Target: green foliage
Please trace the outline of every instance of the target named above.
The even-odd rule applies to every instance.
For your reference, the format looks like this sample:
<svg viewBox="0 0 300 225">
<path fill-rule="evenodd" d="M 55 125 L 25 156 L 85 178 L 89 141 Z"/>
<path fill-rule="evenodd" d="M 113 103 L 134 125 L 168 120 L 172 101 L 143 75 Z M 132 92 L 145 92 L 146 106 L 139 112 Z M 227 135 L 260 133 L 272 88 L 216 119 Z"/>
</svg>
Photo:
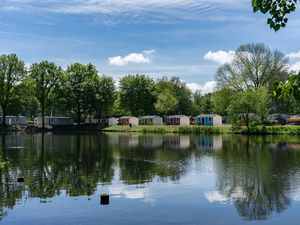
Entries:
<svg viewBox="0 0 300 225">
<path fill-rule="evenodd" d="M 95 114 L 96 118 L 101 118 L 101 116 L 108 116 L 112 109 L 113 104 L 116 98 L 116 93 L 114 81 L 112 77 L 106 76 L 94 76 L 90 79 L 88 79 L 87 84 L 88 88 L 90 91 L 89 101 L 91 101 L 91 106 L 89 110 L 93 113 Z"/>
<path fill-rule="evenodd" d="M 193 104 L 193 113 L 191 114 L 195 115 L 204 114 L 208 114 L 213 113 L 213 109 L 212 94 L 210 93 L 202 96 L 200 91 L 196 91 L 193 96 L 194 99 Z"/>
<path fill-rule="evenodd" d="M 261 87 L 259 89 L 255 90 L 250 89 L 243 92 L 237 93 L 233 98 L 228 108 L 228 113 L 231 121 L 233 125 L 241 126 L 243 125 L 247 127 L 248 132 L 250 132 L 250 123 L 255 120 L 257 116 L 262 117 L 266 116 L 268 112 L 269 108 L 268 109 L 269 98 L 268 89 Z"/>
<path fill-rule="evenodd" d="M 227 114 L 227 110 L 228 106 L 232 100 L 233 96 L 234 96 L 236 91 L 230 88 L 224 87 L 212 94 L 213 111 L 218 114 L 221 115 L 226 116 Z"/>
<path fill-rule="evenodd" d="M 124 77 L 120 80 L 120 102 L 122 107 L 127 110 L 131 112 L 132 115 L 137 116 L 142 115 L 153 114 L 155 110 L 154 105 L 156 98 L 154 94 L 154 88 L 155 88 L 153 80 L 147 76 L 138 74 L 136 75 L 128 75 Z"/>
<path fill-rule="evenodd" d="M 68 105 L 69 109 L 76 114 L 78 126 L 81 122 L 82 116 L 83 113 L 88 112 L 92 105 L 91 100 L 91 94 L 93 91 L 90 84 L 91 80 L 95 79 L 95 77 L 99 75 L 95 67 L 91 64 L 84 65 L 79 63 L 76 63 L 69 65 L 66 71 L 66 93 Z"/>
<path fill-rule="evenodd" d="M 285 81 L 288 76 L 287 68 L 288 60 L 282 53 L 277 50 L 273 51 L 273 52 L 267 47 L 263 44 L 257 43 L 259 44 L 248 44 L 242 45 L 236 50 L 233 62 L 229 64 L 229 63 L 220 66 L 217 71 L 215 77 L 219 87 L 226 87 L 234 89 L 240 91 L 250 88 L 254 88 L 256 89 L 261 86 L 265 86 L 271 90 L 273 82 L 277 80 Z"/>
<path fill-rule="evenodd" d="M 287 99 L 293 97 L 300 105 L 300 73 L 297 75 L 292 75 L 288 78 L 287 82 L 283 83 L 282 81 L 278 81 L 274 82 L 274 90 L 273 92 L 274 96 L 280 99 Z"/>
<path fill-rule="evenodd" d="M 26 74 L 25 68 L 24 66 L 24 62 L 18 58 L 15 54 L 11 54 L 9 55 L 1 55 L 0 58 L 0 104 L 2 109 L 3 117 L 4 119 L 7 114 L 8 106 L 11 101 L 16 90 L 16 86 L 23 80 Z M 2 125 L 5 126 L 5 119 L 2 120 Z"/>
<path fill-rule="evenodd" d="M 52 104 L 52 103 L 56 101 L 57 100 L 53 98 L 54 94 L 54 91 L 58 84 L 59 79 L 61 79 L 63 72 L 61 68 L 55 65 L 55 63 L 46 61 L 41 61 L 43 62 L 33 64 L 30 69 L 30 76 L 32 80 L 32 86 L 36 97 L 40 105 L 41 110 L 41 114 L 43 118 L 43 127 L 44 125 L 44 120 L 45 112 L 46 108 L 51 108 Z M 29 83 L 30 85 L 30 80 Z"/>
<path fill-rule="evenodd" d="M 261 13 L 266 14 L 268 13 L 271 17 L 267 19 L 267 23 L 270 27 L 272 29 L 276 31 L 277 31 L 281 28 L 286 26 L 288 19 L 286 16 L 288 14 L 295 11 L 296 9 L 297 0 L 252 0 L 252 5 L 254 12 L 260 11 Z"/>
<path fill-rule="evenodd" d="M 188 115 L 192 113 L 193 109 L 192 95 L 191 91 L 187 88 L 186 84 L 180 80 L 181 79 L 177 77 L 173 77 L 169 79 L 165 77 L 164 77 L 160 79 L 159 79 L 156 85 L 156 91 L 157 95 L 158 95 L 163 92 L 167 91 L 174 96 L 177 101 L 177 104 L 173 111 L 170 111 L 170 113 L 175 114 L 184 114 Z"/>
<path fill-rule="evenodd" d="M 157 100 L 155 104 L 155 108 L 158 113 L 162 115 L 168 115 L 175 111 L 178 103 L 178 101 L 170 91 L 171 90 L 166 90 L 162 92 L 157 96 Z"/>
</svg>

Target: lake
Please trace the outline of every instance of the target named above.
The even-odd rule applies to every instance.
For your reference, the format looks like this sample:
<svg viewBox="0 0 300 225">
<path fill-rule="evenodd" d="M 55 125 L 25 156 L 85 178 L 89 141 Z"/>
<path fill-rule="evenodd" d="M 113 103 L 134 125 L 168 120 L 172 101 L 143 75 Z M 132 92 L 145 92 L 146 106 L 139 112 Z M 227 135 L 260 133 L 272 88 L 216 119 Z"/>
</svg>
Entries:
<svg viewBox="0 0 300 225">
<path fill-rule="evenodd" d="M 254 136 L 250 137 L 235 135 L 216 136 L 204 135 L 172 135 L 112 133 L 108 134 L 9 134 L 1 138 L 0 165 L 0 224 L 45 225 L 51 224 L 60 225 L 129 224 L 200 224 L 205 225 L 228 224 L 232 225 L 247 224 L 273 224 L 283 225 L 296 224 L 300 210 L 300 138 L 296 136 Z M 100 194 L 110 194 L 109 205 L 100 204 Z M 25 182 L 17 182 L 17 177 L 24 177 Z"/>
</svg>

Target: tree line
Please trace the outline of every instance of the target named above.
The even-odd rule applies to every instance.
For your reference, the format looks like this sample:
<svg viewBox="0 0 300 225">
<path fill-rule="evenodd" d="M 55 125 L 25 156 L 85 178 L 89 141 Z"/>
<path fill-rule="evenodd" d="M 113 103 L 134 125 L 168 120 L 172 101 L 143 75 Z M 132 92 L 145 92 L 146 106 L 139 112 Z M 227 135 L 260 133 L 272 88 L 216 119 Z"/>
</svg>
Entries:
<svg viewBox="0 0 300 225">
<path fill-rule="evenodd" d="M 36 116 L 55 115 L 72 116 L 79 125 L 88 116 L 98 119 L 102 117 L 126 115 L 140 116 L 153 114 L 164 115 L 174 114 L 197 115 L 203 113 L 217 113 L 227 117 L 233 122 L 237 123 L 242 121 L 247 124 L 251 122 L 251 115 L 255 114 L 263 116 L 273 112 L 288 113 L 294 113 L 299 112 L 299 100 L 297 96 L 282 97 L 285 85 L 291 74 L 288 69 L 288 59 L 278 50 L 272 51 L 263 44 L 246 44 L 239 47 L 236 51 L 233 61 L 220 66 L 217 70 L 215 76 L 218 85 L 215 92 L 203 95 L 199 90 L 193 93 L 179 77 L 163 77 L 156 80 L 144 74 L 128 75 L 121 78 L 118 87 L 111 76 L 100 75 L 95 66 L 91 64 L 74 63 L 64 69 L 52 62 L 44 61 L 32 64 L 29 68 L 25 68 L 25 63 L 14 54 L 0 56 L 0 103 L 3 118 L 2 122 L 5 126 L 5 115 L 26 115 L 32 118 Z M 277 83 L 277 97 L 274 95 L 274 83 Z"/>
</svg>

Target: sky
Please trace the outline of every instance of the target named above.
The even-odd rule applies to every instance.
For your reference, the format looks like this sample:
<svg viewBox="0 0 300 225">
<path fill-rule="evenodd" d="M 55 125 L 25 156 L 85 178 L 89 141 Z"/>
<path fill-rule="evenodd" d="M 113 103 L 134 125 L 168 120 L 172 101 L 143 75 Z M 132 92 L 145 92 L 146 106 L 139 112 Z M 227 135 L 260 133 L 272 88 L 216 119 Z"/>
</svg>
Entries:
<svg viewBox="0 0 300 225">
<path fill-rule="evenodd" d="M 65 68 L 72 63 L 93 63 L 101 74 L 111 75 L 117 83 L 122 76 L 129 74 L 147 74 L 155 80 L 164 76 L 179 76 L 193 91 L 200 90 L 204 93 L 210 92 L 215 88 L 214 75 L 218 66 L 231 60 L 235 50 L 239 45 L 247 43 L 263 43 L 273 50 L 278 49 L 290 58 L 290 67 L 294 70 L 300 70 L 300 17 L 299 10 L 289 16 L 288 26 L 276 33 L 266 25 L 267 16 L 258 13 L 254 14 L 251 5 L 251 0 L 108 0 L 0 0 L 0 54 L 16 53 L 27 65 L 44 60 L 52 61 Z"/>
</svg>

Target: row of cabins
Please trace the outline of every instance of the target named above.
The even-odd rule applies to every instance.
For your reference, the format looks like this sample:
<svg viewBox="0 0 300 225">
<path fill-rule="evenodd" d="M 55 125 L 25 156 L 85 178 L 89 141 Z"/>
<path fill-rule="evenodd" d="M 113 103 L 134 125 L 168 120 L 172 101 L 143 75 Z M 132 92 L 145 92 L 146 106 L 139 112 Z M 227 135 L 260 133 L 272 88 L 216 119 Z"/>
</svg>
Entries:
<svg viewBox="0 0 300 225">
<path fill-rule="evenodd" d="M 107 118 L 103 118 L 99 121 L 96 119 L 88 118 L 85 123 L 95 124 L 99 123 L 102 125 L 108 126 L 121 125 L 125 126 L 150 125 L 164 125 L 162 124 L 171 125 L 190 125 L 190 117 L 182 115 L 174 115 L 172 116 L 167 116 L 164 124 L 163 118 L 159 116 L 145 116 L 140 119 L 136 117 L 132 116 L 125 116 L 118 118 L 113 117 Z M 218 115 L 214 114 L 212 115 L 201 115 L 197 116 L 195 121 L 197 125 L 222 125 L 222 117 Z M 64 117 L 44 116 L 44 124 L 47 125 L 57 126 L 60 125 L 73 125 L 73 121 L 71 117 Z M 26 125 L 28 118 L 24 116 L 7 116 L 5 121 L 7 125 Z M 33 124 L 42 125 L 42 117 L 36 117 Z M 2 123 L 2 117 L 0 117 L 0 123 Z"/>
<path fill-rule="evenodd" d="M 139 125 L 164 125 L 163 118 L 159 116 L 145 116 L 140 119 L 136 117 L 130 116 L 126 116 L 119 118 L 118 123 L 120 125 L 130 125 L 134 126 Z M 195 119 L 196 126 L 197 125 L 222 125 L 222 117 L 216 114 L 201 114 L 203 115 L 198 115 Z M 166 125 L 190 125 L 191 121 L 191 118 L 187 116 L 183 115 L 173 115 L 171 116 L 167 116 L 165 122 Z"/>
</svg>

